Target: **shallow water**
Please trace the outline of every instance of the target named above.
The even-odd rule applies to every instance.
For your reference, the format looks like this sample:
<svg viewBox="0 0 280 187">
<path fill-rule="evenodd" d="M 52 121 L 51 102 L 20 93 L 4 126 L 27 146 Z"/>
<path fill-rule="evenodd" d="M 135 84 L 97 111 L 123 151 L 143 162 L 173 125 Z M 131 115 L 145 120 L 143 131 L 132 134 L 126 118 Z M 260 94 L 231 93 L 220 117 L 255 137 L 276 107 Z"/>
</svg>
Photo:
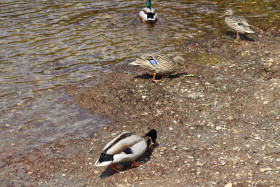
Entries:
<svg viewBox="0 0 280 187">
<path fill-rule="evenodd" d="M 137 14 L 145 5 L 145 1 L 103 0 L 92 1 L 86 0 L 79 1 L 41 0 L 36 1 L 2 0 L 0 4 L 0 69 L 1 75 L 0 80 L 1 84 L 0 93 L 0 112 L 1 116 L 0 123 L 0 151 L 7 155 L 13 151 L 21 151 L 63 137 L 69 139 L 87 136 L 95 130 L 97 126 L 106 125 L 107 121 L 102 120 L 81 110 L 75 104 L 70 104 L 68 97 L 63 90 L 63 86 L 81 82 L 95 76 L 95 71 L 106 70 L 111 66 L 117 63 L 123 63 L 141 53 L 157 51 L 168 54 L 176 54 L 180 43 L 192 38 L 213 36 L 226 37 L 225 33 L 227 29 L 220 17 L 225 9 L 230 7 L 247 18 L 248 22 L 253 25 L 264 23 L 270 26 L 279 27 L 279 3 L 275 0 L 239 1 L 178 1 L 172 0 L 160 1 L 156 0 L 151 3 L 158 13 L 158 21 L 154 24 L 142 24 Z"/>
</svg>

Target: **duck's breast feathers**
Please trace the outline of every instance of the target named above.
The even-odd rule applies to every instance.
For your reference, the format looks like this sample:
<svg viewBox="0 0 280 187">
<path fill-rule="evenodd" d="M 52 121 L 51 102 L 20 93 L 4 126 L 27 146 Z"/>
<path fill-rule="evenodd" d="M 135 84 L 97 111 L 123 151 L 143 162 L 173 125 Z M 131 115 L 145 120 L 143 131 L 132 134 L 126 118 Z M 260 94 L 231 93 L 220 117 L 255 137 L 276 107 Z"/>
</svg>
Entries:
<svg viewBox="0 0 280 187">
<path fill-rule="evenodd" d="M 137 135 L 134 135 L 128 132 L 121 134 L 108 143 L 103 150 L 103 153 L 111 155 L 119 154 L 119 153 L 123 152 L 126 154 L 131 154 L 134 152 L 130 148 L 134 145 L 141 141 L 143 141 L 145 140 L 141 137 Z"/>
</svg>

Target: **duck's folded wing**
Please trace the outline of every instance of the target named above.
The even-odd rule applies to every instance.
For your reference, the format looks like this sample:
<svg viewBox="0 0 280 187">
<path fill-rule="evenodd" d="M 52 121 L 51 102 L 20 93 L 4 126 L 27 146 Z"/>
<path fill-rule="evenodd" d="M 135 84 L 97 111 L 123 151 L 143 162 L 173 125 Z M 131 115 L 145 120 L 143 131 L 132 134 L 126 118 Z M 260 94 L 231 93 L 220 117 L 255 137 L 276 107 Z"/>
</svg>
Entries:
<svg viewBox="0 0 280 187">
<path fill-rule="evenodd" d="M 118 139 L 114 142 L 113 142 L 112 146 L 106 147 L 108 148 L 103 151 L 107 153 L 106 154 L 114 155 L 123 152 L 127 154 L 129 154 L 133 153 L 132 149 L 129 148 L 131 147 L 137 143 L 144 140 L 140 137 L 136 135 L 132 135 L 123 139 L 118 140 Z"/>
<path fill-rule="evenodd" d="M 171 59 L 167 56 L 156 53 L 155 52 L 152 56 L 155 61 L 158 61 L 156 62 L 160 65 L 161 64 L 169 63 L 173 63 Z"/>
<path fill-rule="evenodd" d="M 250 26 L 247 22 L 245 18 L 242 16 L 237 16 L 232 18 L 233 22 L 234 22 L 240 26 L 245 26 L 246 27 Z"/>
<path fill-rule="evenodd" d="M 113 139 L 108 143 L 106 145 L 103 149 L 103 152 L 107 152 L 105 151 L 107 150 L 111 147 L 113 146 L 121 140 L 132 135 L 132 133 L 128 132 L 124 132 L 122 133 Z"/>
</svg>

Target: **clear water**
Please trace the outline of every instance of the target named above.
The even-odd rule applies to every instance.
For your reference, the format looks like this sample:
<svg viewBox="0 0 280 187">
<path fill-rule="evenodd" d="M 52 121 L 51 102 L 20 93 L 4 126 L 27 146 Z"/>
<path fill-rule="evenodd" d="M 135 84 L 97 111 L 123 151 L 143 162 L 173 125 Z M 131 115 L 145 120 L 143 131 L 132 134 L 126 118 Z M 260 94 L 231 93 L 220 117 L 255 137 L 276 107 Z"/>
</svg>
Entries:
<svg viewBox="0 0 280 187">
<path fill-rule="evenodd" d="M 117 63 L 123 63 L 141 53 L 157 51 L 168 54 L 176 54 L 179 43 L 189 39 L 208 36 L 227 37 L 223 32 L 227 29 L 224 23 L 220 17 L 225 9 L 229 7 L 244 15 L 252 25 L 263 22 L 270 25 L 279 26 L 279 4 L 277 0 L 235 1 L 221 1 L 168 0 L 162 1 L 156 0 L 152 1 L 152 6 L 157 9 L 159 21 L 155 24 L 142 24 L 138 16 L 139 11 L 146 5 L 143 0 L 128 1 L 122 0 L 82 0 L 78 1 L 70 0 L 28 0 L 24 1 L 14 0 L 1 0 L 0 5 L 0 105 L 0 151 L 6 155 L 14 151 L 24 150 L 63 137 L 72 139 L 86 136 L 95 130 L 97 126 L 106 125 L 107 121 L 102 120 L 80 109 L 74 104 L 69 104 L 69 98 L 63 90 L 63 86 L 81 82 L 95 76 L 95 72 L 105 70 Z"/>
</svg>

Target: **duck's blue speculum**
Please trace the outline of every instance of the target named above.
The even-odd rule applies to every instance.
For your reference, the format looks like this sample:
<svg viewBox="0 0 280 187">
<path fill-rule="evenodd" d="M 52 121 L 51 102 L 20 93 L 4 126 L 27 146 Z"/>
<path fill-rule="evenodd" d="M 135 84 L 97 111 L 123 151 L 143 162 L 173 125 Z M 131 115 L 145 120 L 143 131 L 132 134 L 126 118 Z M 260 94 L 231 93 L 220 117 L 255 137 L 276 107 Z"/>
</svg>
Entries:
<svg viewBox="0 0 280 187">
<path fill-rule="evenodd" d="M 148 61 L 153 65 L 159 64 L 156 62 L 158 61 L 156 61 L 153 59 Z"/>
</svg>

